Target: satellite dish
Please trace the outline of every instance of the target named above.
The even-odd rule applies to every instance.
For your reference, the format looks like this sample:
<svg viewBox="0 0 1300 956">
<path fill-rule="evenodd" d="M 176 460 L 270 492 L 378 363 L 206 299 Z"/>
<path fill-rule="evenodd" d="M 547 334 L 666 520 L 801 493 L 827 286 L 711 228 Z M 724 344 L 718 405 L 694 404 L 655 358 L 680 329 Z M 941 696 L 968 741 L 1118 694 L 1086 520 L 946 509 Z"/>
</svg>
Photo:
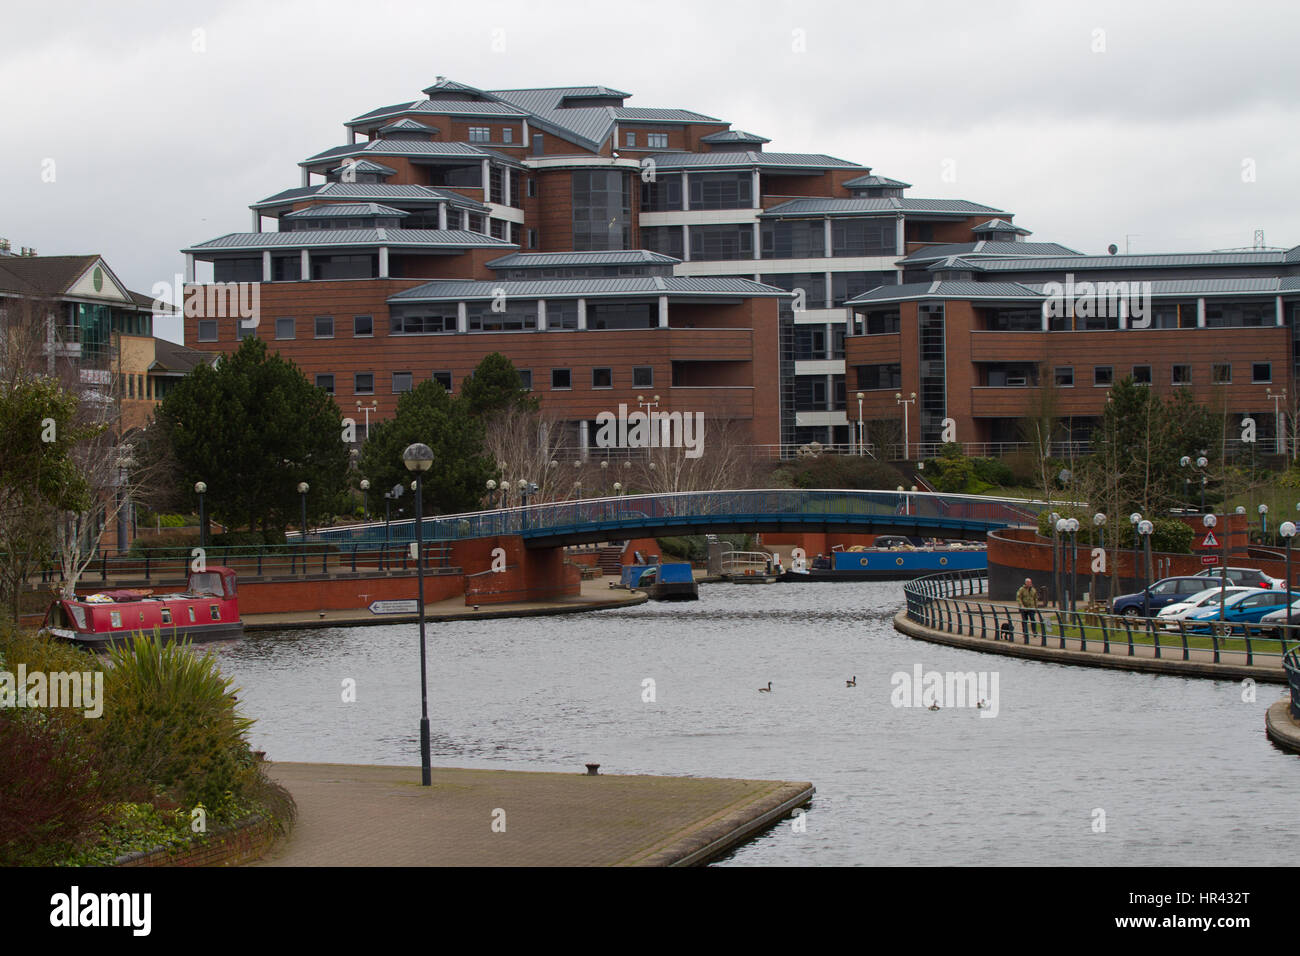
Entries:
<svg viewBox="0 0 1300 956">
<path fill-rule="evenodd" d="M 1113 256 L 1118 253 L 1118 246 L 1112 243 L 1108 247 L 1108 253 Z"/>
</svg>

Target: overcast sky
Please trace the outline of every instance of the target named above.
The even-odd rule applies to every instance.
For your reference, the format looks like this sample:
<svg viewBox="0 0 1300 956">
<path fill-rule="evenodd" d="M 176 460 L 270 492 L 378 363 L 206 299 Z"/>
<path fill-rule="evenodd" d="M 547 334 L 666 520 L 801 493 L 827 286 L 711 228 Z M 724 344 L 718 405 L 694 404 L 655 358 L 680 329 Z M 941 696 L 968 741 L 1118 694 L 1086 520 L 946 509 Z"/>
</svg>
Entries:
<svg viewBox="0 0 1300 956">
<path fill-rule="evenodd" d="M 131 288 L 145 293 L 183 269 L 182 247 L 250 227 L 248 204 L 300 183 L 299 160 L 347 140 L 341 123 L 372 108 L 416 98 L 440 74 L 483 89 L 601 84 L 631 92 L 627 106 L 691 108 L 772 139 L 771 151 L 829 153 L 914 184 L 908 196 L 969 199 L 1006 209 L 1038 239 L 1101 254 L 1111 242 L 1135 252 L 1175 252 L 1251 246 L 1257 228 L 1270 246 L 1299 245 L 1300 87 L 1294 44 L 1300 33 L 1300 5 L 1282 2 L 842 2 L 835 0 L 452 2 L 48 2 L 7 6 L 0 38 L 0 236 L 44 254 L 100 253 Z"/>
</svg>

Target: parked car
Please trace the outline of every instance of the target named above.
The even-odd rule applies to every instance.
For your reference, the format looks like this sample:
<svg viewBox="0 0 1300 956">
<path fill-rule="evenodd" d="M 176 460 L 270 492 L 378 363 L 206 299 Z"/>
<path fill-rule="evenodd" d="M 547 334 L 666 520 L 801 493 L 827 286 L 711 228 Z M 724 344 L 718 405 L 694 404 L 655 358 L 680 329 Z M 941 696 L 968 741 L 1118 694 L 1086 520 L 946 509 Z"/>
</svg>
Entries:
<svg viewBox="0 0 1300 956">
<path fill-rule="evenodd" d="M 1256 588 L 1231 585 L 1225 589 L 1219 585 L 1196 593 L 1184 600 L 1169 604 L 1158 612 L 1157 616 L 1162 622 L 1169 621 L 1165 626 L 1170 629 L 1178 629 L 1174 622 L 1208 606 L 1216 606 L 1224 595 L 1233 595 L 1247 591 L 1260 590 Z"/>
<path fill-rule="evenodd" d="M 1194 595 L 1207 589 L 1205 578 L 1198 576 L 1177 576 L 1160 580 L 1141 591 L 1116 597 L 1112 604 L 1112 613 L 1133 616 L 1141 616 L 1145 611 L 1153 615 L 1161 609 L 1173 603 L 1188 600 Z"/>
<path fill-rule="evenodd" d="M 1283 636 L 1282 632 L 1287 622 L 1287 606 L 1282 606 L 1265 614 L 1261 619 L 1261 625 L 1275 625 L 1272 635 L 1278 637 Z M 1296 602 L 1291 605 L 1291 623 L 1293 628 L 1300 624 L 1300 602 Z M 1294 638 L 1298 632 L 1294 630 L 1286 635 L 1289 638 Z"/>
<path fill-rule="evenodd" d="M 1275 578 L 1257 569 L 1237 567 L 1229 567 L 1226 572 L 1230 584 L 1235 585 L 1264 588 L 1284 588 L 1284 583 L 1281 579 Z M 1208 577 L 1217 578 L 1221 576 L 1221 568 L 1208 568 L 1197 573 L 1196 577 Z"/>
<path fill-rule="evenodd" d="M 1300 593 L 1268 589 L 1259 589 L 1231 596 L 1221 606 L 1212 605 L 1189 614 L 1184 620 L 1185 627 L 1197 633 L 1208 633 L 1214 624 L 1221 620 L 1237 633 L 1259 633 L 1260 628 L 1249 626 L 1259 624 L 1264 615 L 1280 608 L 1284 611 L 1288 599 L 1293 602 L 1300 600 Z"/>
</svg>

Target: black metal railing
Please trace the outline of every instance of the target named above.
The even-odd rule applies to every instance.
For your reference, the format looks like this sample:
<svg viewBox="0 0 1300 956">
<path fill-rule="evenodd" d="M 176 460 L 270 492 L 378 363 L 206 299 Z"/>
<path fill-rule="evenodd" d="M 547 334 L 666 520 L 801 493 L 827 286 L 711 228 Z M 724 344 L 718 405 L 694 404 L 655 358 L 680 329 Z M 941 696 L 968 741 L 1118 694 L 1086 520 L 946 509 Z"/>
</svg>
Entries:
<svg viewBox="0 0 1300 956">
<path fill-rule="evenodd" d="M 1290 693 L 1290 711 L 1293 718 L 1300 720 L 1300 649 L 1293 649 L 1283 656 L 1283 667 L 1287 677 Z"/>
<path fill-rule="evenodd" d="M 1037 608 L 1027 612 L 1017 605 L 972 599 L 987 592 L 987 571 L 945 572 L 912 580 L 904 586 L 908 618 L 928 628 L 960 635 L 1066 649 L 1068 643 L 1083 651 L 1136 656 L 1140 649 L 1149 650 L 1154 658 L 1192 660 L 1192 650 L 1205 650 L 1213 663 L 1240 663 L 1271 666 L 1279 661 L 1297 671 L 1287 670 L 1292 689 L 1292 707 L 1296 707 L 1300 660 L 1289 666 L 1285 660 L 1296 661 L 1296 650 L 1300 648 L 1300 625 L 1222 623 Z M 1224 661 L 1224 654 L 1233 654 L 1234 660 Z"/>
</svg>

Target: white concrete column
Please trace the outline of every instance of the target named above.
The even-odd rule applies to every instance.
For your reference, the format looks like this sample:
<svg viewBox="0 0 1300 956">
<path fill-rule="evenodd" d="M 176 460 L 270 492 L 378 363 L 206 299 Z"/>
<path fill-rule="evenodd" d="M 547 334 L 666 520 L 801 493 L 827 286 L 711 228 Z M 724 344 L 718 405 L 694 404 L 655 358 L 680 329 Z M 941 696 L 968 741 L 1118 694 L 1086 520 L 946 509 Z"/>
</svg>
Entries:
<svg viewBox="0 0 1300 956">
<path fill-rule="evenodd" d="M 896 254 L 900 256 L 905 255 L 905 225 L 903 216 L 899 215 L 896 221 Z"/>
<path fill-rule="evenodd" d="M 310 186 L 310 173 L 307 167 L 301 167 L 301 186 L 306 187 Z"/>
<path fill-rule="evenodd" d="M 468 330 L 468 323 L 467 306 L 466 302 L 462 301 L 457 303 L 457 330 L 458 334 L 466 334 Z"/>
<path fill-rule="evenodd" d="M 522 145 L 526 148 L 531 148 L 530 130 L 526 117 L 522 122 Z"/>
<path fill-rule="evenodd" d="M 681 176 L 681 210 L 689 210 L 689 183 L 688 174 L 684 172 L 680 174 Z"/>
<path fill-rule="evenodd" d="M 584 297 L 577 300 L 578 316 L 578 330 L 587 330 L 587 324 L 586 301 Z"/>
<path fill-rule="evenodd" d="M 546 306 L 546 301 L 539 299 L 537 303 L 538 314 L 537 319 L 537 327 L 538 331 L 547 331 Z"/>
<path fill-rule="evenodd" d="M 757 209 L 761 208 L 761 179 L 759 169 L 755 169 L 751 172 L 752 180 L 752 208 Z"/>
<path fill-rule="evenodd" d="M 195 282 L 195 259 L 193 253 L 185 253 L 185 280 L 186 284 Z"/>
<path fill-rule="evenodd" d="M 438 224 L 437 228 L 440 230 L 445 230 L 448 228 L 447 223 L 447 203 L 443 202 L 438 204 Z"/>
<path fill-rule="evenodd" d="M 355 127 L 349 127 L 349 144 L 353 146 L 356 142 L 356 136 L 357 136 Z"/>
<path fill-rule="evenodd" d="M 462 209 L 460 217 L 460 230 L 469 231 L 469 213 L 467 209 Z"/>
<path fill-rule="evenodd" d="M 669 324 L 669 313 L 668 298 L 665 294 L 658 297 L 658 328 L 668 328 Z"/>
<path fill-rule="evenodd" d="M 261 226 L 261 215 L 260 210 L 254 209 L 252 212 L 252 232 L 259 233 L 262 231 Z"/>
<path fill-rule="evenodd" d="M 588 460 L 589 423 L 585 418 L 579 422 L 579 440 L 580 458 L 584 461 Z"/>
<path fill-rule="evenodd" d="M 503 190 L 502 205 L 510 206 L 511 187 L 513 172 L 509 166 L 503 168 Z"/>
<path fill-rule="evenodd" d="M 824 217 L 824 257 L 832 257 L 832 226 L 830 216 Z"/>
<path fill-rule="evenodd" d="M 752 227 L 753 237 L 752 239 L 753 251 L 752 259 L 757 260 L 761 259 L 761 227 L 759 222 L 755 221 Z"/>
<path fill-rule="evenodd" d="M 688 225 L 681 225 L 683 245 L 683 261 L 689 262 L 691 259 L 690 234 Z"/>
<path fill-rule="evenodd" d="M 1204 298 L 1197 298 L 1197 328 L 1206 328 L 1206 307 Z"/>
<path fill-rule="evenodd" d="M 379 278 L 389 278 L 389 248 L 385 246 L 379 248 L 378 259 L 378 268 Z"/>
<path fill-rule="evenodd" d="M 1276 326 L 1280 327 L 1284 327 L 1284 306 L 1282 297 L 1278 296 L 1275 301 L 1276 303 Z"/>
<path fill-rule="evenodd" d="M 309 249 L 305 248 L 301 250 L 300 258 L 301 264 L 300 268 L 301 272 L 300 279 L 306 281 L 311 279 L 311 262 Z"/>
<path fill-rule="evenodd" d="M 490 201 L 490 161 L 487 159 L 483 159 L 481 166 L 483 201 L 486 202 Z"/>
<path fill-rule="evenodd" d="M 272 281 L 272 259 L 270 250 L 264 250 L 262 254 L 262 282 L 268 282 Z"/>
<path fill-rule="evenodd" d="M 1119 313 L 1118 320 L 1119 318 L 1118 326 L 1120 330 L 1128 330 L 1128 314 L 1127 301 L 1122 298 L 1118 298 L 1118 305 Z"/>
<path fill-rule="evenodd" d="M 831 308 L 833 300 L 833 289 L 832 287 L 833 273 L 827 271 L 824 275 L 824 287 L 825 285 L 823 308 Z"/>
</svg>

